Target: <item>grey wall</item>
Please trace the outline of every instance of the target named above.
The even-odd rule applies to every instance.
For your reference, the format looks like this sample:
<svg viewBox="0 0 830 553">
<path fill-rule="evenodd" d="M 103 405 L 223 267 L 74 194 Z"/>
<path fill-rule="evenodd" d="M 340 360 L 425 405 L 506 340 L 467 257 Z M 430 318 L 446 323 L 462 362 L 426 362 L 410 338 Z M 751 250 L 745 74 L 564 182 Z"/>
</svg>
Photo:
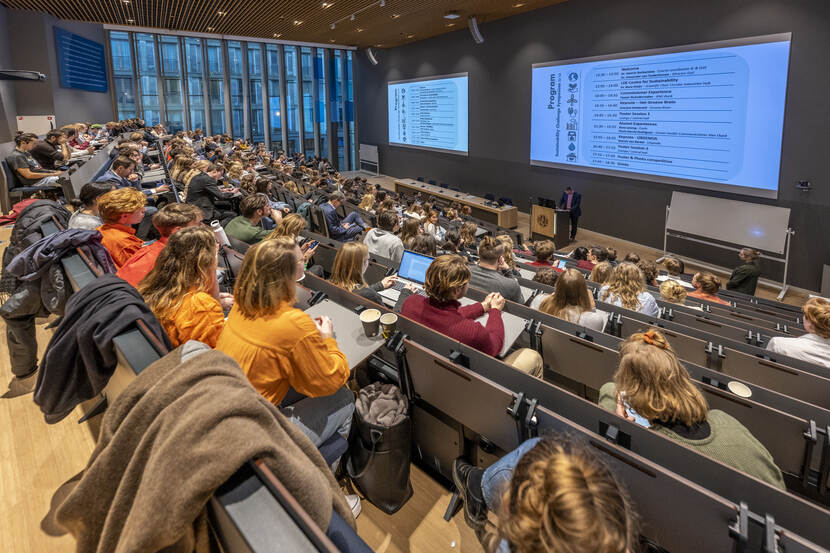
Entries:
<svg viewBox="0 0 830 553">
<path fill-rule="evenodd" d="M 0 98 L 2 102 L 0 122 L 0 141 L 10 140 L 17 128 L 14 116 L 19 115 L 39 115 L 54 114 L 58 126 L 79 121 L 106 122 L 114 118 L 110 92 L 103 93 L 61 88 L 54 37 L 55 26 L 103 44 L 107 37 L 102 25 L 59 20 L 41 12 L 10 10 L 0 6 L 0 64 L 3 68 L 39 71 L 47 75 L 47 80 L 42 82 L 28 81 L 0 81 Z"/>
<path fill-rule="evenodd" d="M 583 193 L 583 216 L 580 222 L 583 227 L 662 249 L 665 208 L 674 189 L 789 207 L 792 211 L 790 222 L 795 231 L 789 280 L 798 287 L 819 290 L 822 264 L 830 261 L 830 170 L 826 158 L 830 135 L 830 105 L 825 98 L 830 85 L 830 74 L 824 69 L 830 56 L 830 3 L 825 0 L 624 0 L 572 0 L 565 3 L 481 26 L 486 43 L 475 45 L 466 29 L 397 48 L 379 50 L 380 65 L 372 67 L 362 51 L 357 57 L 357 112 L 360 143 L 378 144 L 382 172 L 399 177 L 422 176 L 450 183 L 477 195 L 492 192 L 512 197 L 521 209 L 527 210 L 530 196 L 558 197 L 568 183 Z M 775 33 L 793 32 L 779 199 L 770 201 L 637 180 L 529 166 L 531 67 L 533 63 Z M 386 85 L 387 81 L 458 72 L 469 72 L 469 157 L 392 147 L 387 142 Z M 683 249 L 682 254 L 728 266 L 735 264 L 734 254 L 702 246 Z M 808 194 L 795 190 L 795 181 L 811 179 L 816 189 Z M 778 264 L 761 267 L 771 277 L 781 276 Z"/>
</svg>

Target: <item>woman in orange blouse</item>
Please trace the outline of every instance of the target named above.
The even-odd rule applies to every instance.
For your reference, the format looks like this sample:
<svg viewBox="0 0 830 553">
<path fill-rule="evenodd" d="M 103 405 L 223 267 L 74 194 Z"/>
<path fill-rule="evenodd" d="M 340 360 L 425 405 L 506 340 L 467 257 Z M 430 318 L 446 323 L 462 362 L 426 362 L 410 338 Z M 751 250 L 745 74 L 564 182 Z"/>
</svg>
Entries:
<svg viewBox="0 0 830 553">
<path fill-rule="evenodd" d="M 354 408 L 354 396 L 344 385 L 351 375 L 348 363 L 333 337 L 332 323 L 327 316 L 314 320 L 306 313 L 293 307 L 295 301 L 296 281 L 303 276 L 303 253 L 292 237 L 278 237 L 257 243 L 247 251 L 234 290 L 235 302 L 216 347 L 237 361 L 254 387 L 273 404 L 280 406 L 291 388 L 307 397 L 282 408 L 285 414 L 306 433 L 315 445 L 320 445 L 337 432 L 345 437 L 348 433 Z"/>
<path fill-rule="evenodd" d="M 198 340 L 214 348 L 225 324 L 221 301 L 232 305 L 233 298 L 230 294 L 220 295 L 216 273 L 218 245 L 211 230 L 204 227 L 187 227 L 171 235 L 158 257 L 155 266 L 139 284 L 138 289 L 163 326 L 174 346 L 178 346 L 189 340 Z"/>
<path fill-rule="evenodd" d="M 98 201 L 98 208 L 100 216 L 104 224 L 97 229 L 102 235 L 102 243 L 111 255 L 118 269 L 143 246 L 143 241 L 135 235 L 135 229 L 131 226 L 141 222 L 145 214 L 146 197 L 141 192 L 134 188 L 121 188 L 103 194 Z"/>
<path fill-rule="evenodd" d="M 695 273 L 691 283 L 695 287 L 695 291 L 687 294 L 687 297 L 700 299 L 729 306 L 729 302 L 718 297 L 717 294 L 721 286 L 721 282 L 714 274 L 707 272 Z"/>
</svg>

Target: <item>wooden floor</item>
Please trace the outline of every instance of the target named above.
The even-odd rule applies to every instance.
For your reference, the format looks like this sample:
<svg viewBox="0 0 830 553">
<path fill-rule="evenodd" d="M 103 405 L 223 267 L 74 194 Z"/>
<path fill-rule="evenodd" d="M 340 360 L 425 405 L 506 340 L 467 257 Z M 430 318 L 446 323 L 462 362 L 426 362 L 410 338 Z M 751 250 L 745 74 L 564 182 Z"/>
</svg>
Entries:
<svg viewBox="0 0 830 553">
<path fill-rule="evenodd" d="M 43 525 L 42 521 L 49 511 L 52 495 L 59 485 L 83 469 L 94 447 L 93 428 L 89 423 L 77 424 L 82 412 L 81 406 L 59 424 L 47 425 L 31 397 L 35 379 L 22 385 L 13 380 L 9 365 L 7 343 L 3 339 L 0 351 L 0 389 L 5 391 L 0 398 L 0 517 L 3 522 L 0 532 L 0 553 L 69 553 L 74 551 L 74 540 L 55 529 Z M 478 553 L 483 550 L 459 513 L 447 524 L 442 518 L 450 497 L 448 489 L 413 465 L 411 477 L 415 494 L 399 512 L 391 516 L 385 515 L 367 502 L 363 502 L 363 511 L 357 521 L 360 536 L 378 553 L 409 553 L 445 551 L 469 553 Z M 657 250 L 580 228 L 575 242 L 570 247 L 600 245 L 615 247 L 620 257 L 631 250 L 644 258 L 656 259 L 661 253 Z M 44 329 L 46 320 L 38 324 L 38 338 L 40 353 L 44 350 L 51 332 Z M 784 300 L 799 306 L 806 301 L 806 295 L 790 292 Z M 529 236 L 529 215 L 519 212 L 519 230 Z M 10 228 L 0 229 L 0 256 L 10 235 Z M 370 182 L 378 182 L 391 189 L 393 180 L 388 177 L 370 177 Z M 759 288 L 758 296 L 774 298 L 777 290 Z M 5 327 L 0 319 L 0 332 L 5 333 Z"/>
</svg>

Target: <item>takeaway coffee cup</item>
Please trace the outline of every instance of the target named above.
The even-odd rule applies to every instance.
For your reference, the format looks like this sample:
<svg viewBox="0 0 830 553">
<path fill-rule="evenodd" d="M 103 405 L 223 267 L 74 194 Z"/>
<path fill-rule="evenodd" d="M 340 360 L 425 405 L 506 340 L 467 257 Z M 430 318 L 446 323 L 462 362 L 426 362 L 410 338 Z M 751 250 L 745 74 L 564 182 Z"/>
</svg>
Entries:
<svg viewBox="0 0 830 553">
<path fill-rule="evenodd" d="M 393 313 L 387 313 L 380 317 L 380 323 L 382 331 L 383 336 L 386 340 L 395 333 L 398 319 L 397 315 Z"/>
<path fill-rule="evenodd" d="M 379 332 L 379 323 L 381 315 L 380 311 L 376 309 L 366 309 L 360 313 L 360 319 L 366 336 L 371 338 L 377 336 Z"/>
</svg>

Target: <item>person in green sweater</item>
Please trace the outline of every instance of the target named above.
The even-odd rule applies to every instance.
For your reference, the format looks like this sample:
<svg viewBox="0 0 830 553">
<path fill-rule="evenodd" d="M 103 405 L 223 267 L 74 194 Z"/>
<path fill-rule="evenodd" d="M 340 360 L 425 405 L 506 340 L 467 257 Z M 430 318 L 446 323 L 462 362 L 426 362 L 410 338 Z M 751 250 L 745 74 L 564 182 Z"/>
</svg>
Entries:
<svg viewBox="0 0 830 553">
<path fill-rule="evenodd" d="M 651 330 L 645 333 L 634 333 L 621 344 L 619 365 L 612 382 L 604 384 L 600 390 L 599 406 L 630 421 L 635 422 L 710 457 L 781 489 L 786 489 L 782 475 L 769 452 L 738 420 L 721 410 L 710 410 L 700 390 L 695 386 L 686 370 L 680 363 L 674 351 L 661 333 Z"/>
<path fill-rule="evenodd" d="M 760 270 L 757 264 L 760 257 L 760 251 L 750 248 L 744 248 L 739 252 L 738 256 L 744 263 L 733 270 L 729 280 L 726 284 L 727 289 L 744 293 L 750 295 L 754 295 L 756 290 L 757 284 L 760 274 Z"/>
<path fill-rule="evenodd" d="M 240 209 L 241 215 L 234 218 L 225 226 L 225 232 L 229 236 L 249 244 L 254 244 L 266 238 L 271 232 L 260 225 L 261 220 L 265 217 L 272 217 L 278 225 L 282 221 L 281 212 L 272 212 L 268 198 L 263 194 L 253 194 L 244 198 L 240 203 Z"/>
</svg>

